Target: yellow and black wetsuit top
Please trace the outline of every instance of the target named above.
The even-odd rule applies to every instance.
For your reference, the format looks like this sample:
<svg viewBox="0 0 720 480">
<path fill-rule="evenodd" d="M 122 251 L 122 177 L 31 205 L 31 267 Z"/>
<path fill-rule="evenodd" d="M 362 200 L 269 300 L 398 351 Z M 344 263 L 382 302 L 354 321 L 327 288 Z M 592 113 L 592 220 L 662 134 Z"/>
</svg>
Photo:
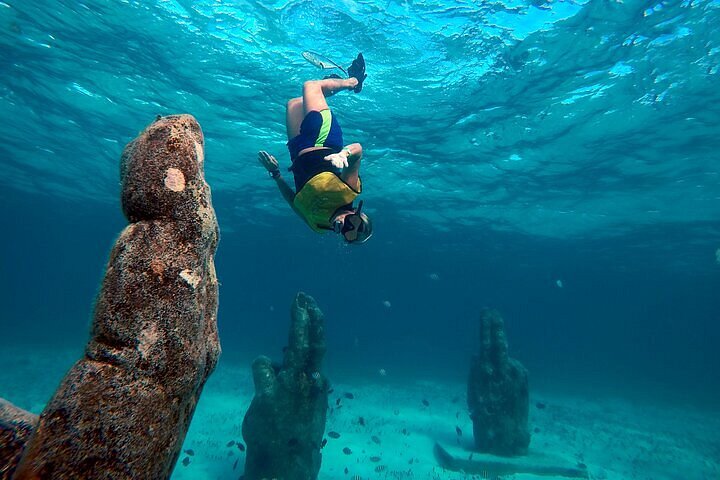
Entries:
<svg viewBox="0 0 720 480">
<path fill-rule="evenodd" d="M 342 180 L 337 173 L 330 171 L 323 171 L 308 179 L 295 195 L 293 202 L 294 206 L 311 228 L 320 234 L 333 229 L 331 220 L 340 210 L 351 209 L 353 200 L 362 192 L 362 186 L 359 180 L 359 191 L 355 190 Z"/>
</svg>

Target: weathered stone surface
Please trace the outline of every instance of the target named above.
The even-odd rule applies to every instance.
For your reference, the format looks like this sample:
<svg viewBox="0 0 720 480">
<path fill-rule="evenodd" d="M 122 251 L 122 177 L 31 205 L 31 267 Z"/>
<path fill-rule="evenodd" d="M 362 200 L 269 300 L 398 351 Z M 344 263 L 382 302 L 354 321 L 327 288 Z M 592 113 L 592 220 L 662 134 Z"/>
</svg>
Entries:
<svg viewBox="0 0 720 480">
<path fill-rule="evenodd" d="M 130 222 L 113 247 L 95 309 L 91 336 L 84 356 L 71 368 L 40 417 L 37 430 L 28 442 L 15 478 L 20 479 L 49 478 L 58 479 L 161 479 L 170 477 L 204 383 L 215 366 L 220 352 L 216 324 L 218 285 L 213 260 L 218 238 L 218 229 L 208 186 L 203 175 L 203 136 L 197 121 L 189 114 L 159 118 L 126 147 L 121 161 L 122 207 Z"/>
<path fill-rule="evenodd" d="M 12 476 L 20 459 L 27 441 L 34 429 L 38 420 L 38 416 L 25 411 L 0 398 L 0 480 L 9 480 Z"/>
<path fill-rule="evenodd" d="M 273 364 L 268 357 L 258 357 L 253 364 L 255 395 L 244 419 L 242 431 L 247 447 L 245 470 L 245 480 L 254 480 L 274 478 L 286 480 L 316 480 L 321 464 L 321 442 L 325 426 L 328 403 L 328 381 L 320 371 L 325 348 L 323 315 L 312 297 L 299 292 L 291 309 L 291 325 L 288 345 L 282 366 Z"/>
<path fill-rule="evenodd" d="M 528 427 L 529 397 L 527 370 L 519 361 L 508 357 L 508 347 L 505 335 L 503 319 L 497 311 L 486 309 L 481 313 L 480 328 L 480 353 L 473 357 L 468 384 L 468 404 L 473 425 L 475 445 L 479 451 L 501 455 L 522 455 L 527 453 L 530 437 Z"/>
</svg>

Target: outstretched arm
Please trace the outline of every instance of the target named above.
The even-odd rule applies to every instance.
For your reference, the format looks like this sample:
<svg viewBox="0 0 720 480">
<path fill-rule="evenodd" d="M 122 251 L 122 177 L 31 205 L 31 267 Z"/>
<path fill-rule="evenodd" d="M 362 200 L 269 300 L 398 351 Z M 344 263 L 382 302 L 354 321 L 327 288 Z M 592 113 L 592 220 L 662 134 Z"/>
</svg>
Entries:
<svg viewBox="0 0 720 480">
<path fill-rule="evenodd" d="M 260 151 L 258 154 L 258 160 L 267 170 L 275 181 L 278 188 L 283 197 L 295 213 L 299 214 L 294 205 L 294 197 L 295 193 L 291 186 L 285 181 L 280 172 L 278 161 L 276 160 L 274 156 L 265 151 Z"/>
</svg>

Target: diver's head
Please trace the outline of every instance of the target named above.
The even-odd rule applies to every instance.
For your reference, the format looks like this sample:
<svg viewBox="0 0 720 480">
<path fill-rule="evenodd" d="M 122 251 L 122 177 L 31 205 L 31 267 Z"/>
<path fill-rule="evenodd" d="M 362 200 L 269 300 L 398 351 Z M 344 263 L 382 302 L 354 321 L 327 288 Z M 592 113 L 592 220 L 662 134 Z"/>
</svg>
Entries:
<svg viewBox="0 0 720 480">
<path fill-rule="evenodd" d="M 340 218 L 336 218 L 333 225 L 335 232 L 342 235 L 346 243 L 351 244 L 361 244 L 366 242 L 372 235 L 372 223 L 368 216 L 362 212 L 363 201 L 360 201 L 357 208 L 350 212 L 343 214 Z"/>
</svg>

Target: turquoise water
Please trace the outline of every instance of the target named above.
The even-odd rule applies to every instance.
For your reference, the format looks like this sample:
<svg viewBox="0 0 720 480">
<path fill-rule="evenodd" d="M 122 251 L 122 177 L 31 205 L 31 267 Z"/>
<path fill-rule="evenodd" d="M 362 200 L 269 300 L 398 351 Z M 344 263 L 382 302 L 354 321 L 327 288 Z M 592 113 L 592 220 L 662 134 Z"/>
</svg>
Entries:
<svg viewBox="0 0 720 480">
<path fill-rule="evenodd" d="M 45 348 L 81 349 L 87 337 L 92 305 L 112 243 L 125 223 L 119 207 L 119 159 L 122 148 L 158 114 L 192 113 L 202 125 L 206 141 L 206 171 L 222 233 L 215 265 L 221 282 L 219 321 L 224 363 L 243 366 L 260 353 L 278 356 L 286 334 L 288 306 L 298 289 L 313 295 L 327 316 L 328 370 L 338 379 L 374 378 L 380 367 L 403 379 L 464 380 L 476 343 L 480 307 L 497 307 L 506 319 L 511 353 L 530 369 L 531 388 L 608 394 L 666 404 L 717 408 L 720 329 L 720 167 L 720 1 L 649 2 L 310 1 L 7 1 L 0 2 L 0 213 L 3 220 L 0 250 L 0 346 L 21 347 L 39 363 Z M 301 93 L 302 81 L 324 75 L 301 57 L 302 50 L 320 51 L 345 67 L 360 50 L 366 57 L 368 78 L 361 94 L 340 93 L 329 101 L 343 128 L 346 142 L 362 142 L 365 209 L 374 219 L 375 237 L 361 248 L 345 248 L 334 238 L 316 236 L 292 214 L 256 160 L 257 150 L 269 150 L 286 166 L 284 112 L 286 100 Z M 53 375 L 43 393 L 49 395 L 61 377 Z M 0 386 L 0 396 L 12 399 L 12 393 Z"/>
</svg>

